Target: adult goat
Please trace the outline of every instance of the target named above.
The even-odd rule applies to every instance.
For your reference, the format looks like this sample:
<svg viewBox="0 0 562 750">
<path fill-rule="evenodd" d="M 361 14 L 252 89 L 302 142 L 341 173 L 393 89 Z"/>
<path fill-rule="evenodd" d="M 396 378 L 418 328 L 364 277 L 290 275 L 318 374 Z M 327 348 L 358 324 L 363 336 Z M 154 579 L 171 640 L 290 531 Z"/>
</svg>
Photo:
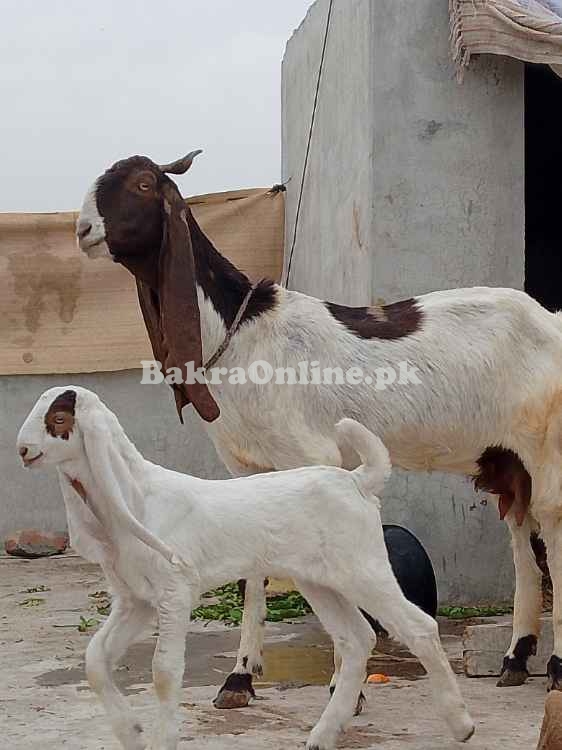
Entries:
<svg viewBox="0 0 562 750">
<path fill-rule="evenodd" d="M 334 384 L 313 376 L 309 384 L 253 383 L 232 377 L 173 386 L 178 410 L 191 401 L 203 419 L 220 456 L 234 475 L 290 468 L 305 464 L 326 464 L 354 468 L 358 457 L 338 447 L 333 426 L 342 417 L 355 418 L 384 439 L 394 465 L 413 470 L 438 470 L 476 477 L 477 486 L 497 494 L 512 537 L 516 575 L 514 627 L 499 686 L 521 685 L 527 677 L 527 658 L 536 649 L 541 607 L 541 575 L 530 545 L 531 534 L 539 530 L 547 546 L 554 587 L 554 653 L 548 665 L 549 687 L 562 690 L 562 500 L 562 321 L 519 290 L 478 288 L 436 292 L 385 306 L 353 308 L 327 303 L 264 280 L 253 288 L 247 277 L 221 256 L 201 230 L 169 175 L 187 171 L 197 151 L 162 168 L 146 157 L 135 156 L 116 163 L 95 181 L 83 204 L 77 227 L 80 248 L 91 257 L 107 254 L 136 276 L 141 306 L 156 358 L 167 368 L 174 366 L 187 373 L 186 361 L 197 368 L 219 351 L 222 372 L 264 361 L 274 369 L 290 367 L 298 373 L 301 363 L 348 372 L 358 365 L 364 370 L 361 381 L 337 378 Z M 261 672 L 263 632 L 264 591 L 260 580 L 248 580 L 241 643 L 235 674 L 228 676 L 218 704 L 228 706 L 230 691 L 251 691 L 251 674 Z"/>
<path fill-rule="evenodd" d="M 340 732 L 353 716 L 374 641 L 373 631 L 359 613 L 357 606 L 380 617 L 385 627 L 418 655 L 430 675 L 436 706 L 456 739 L 465 742 L 475 731 L 452 670 L 441 647 L 436 622 L 404 597 L 394 576 L 386 550 L 377 496 L 390 472 L 389 455 L 381 441 L 361 425 L 347 418 L 336 426 L 336 436 L 360 454 L 362 465 L 351 472 L 333 467 L 313 467 L 231 480 L 207 481 L 165 469 L 144 459 L 127 437 L 114 414 L 91 391 L 73 386 L 49 389 L 38 400 L 19 432 L 17 446 L 25 466 L 56 465 L 65 503 L 72 546 L 84 557 L 101 565 L 114 595 L 111 615 L 89 644 L 86 657 L 87 678 L 105 706 L 115 733 L 126 750 L 143 750 L 147 747 L 143 731 L 112 679 L 112 669 L 134 639 L 158 616 L 159 634 L 153 662 L 153 676 L 160 711 L 151 750 L 176 750 L 178 737 L 177 711 L 184 670 L 184 655 L 189 616 L 203 591 L 227 582 L 233 575 L 292 576 L 338 647 L 342 662 L 335 692 L 307 742 L 307 750 L 333 750 Z"/>
</svg>

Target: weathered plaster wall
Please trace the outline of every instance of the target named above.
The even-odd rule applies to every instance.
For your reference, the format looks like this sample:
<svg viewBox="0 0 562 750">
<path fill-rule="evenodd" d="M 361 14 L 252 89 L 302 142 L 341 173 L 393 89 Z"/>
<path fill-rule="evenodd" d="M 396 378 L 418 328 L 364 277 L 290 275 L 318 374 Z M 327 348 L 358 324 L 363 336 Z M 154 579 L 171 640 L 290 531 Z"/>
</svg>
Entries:
<svg viewBox="0 0 562 750">
<path fill-rule="evenodd" d="M 334 0 L 334 8 L 289 286 L 339 303 L 359 305 L 390 301 L 436 289 L 470 285 L 524 286 L 524 187 L 523 66 L 512 60 L 486 57 L 474 62 L 461 87 L 456 83 L 448 51 L 448 0 Z M 437 570 L 442 600 L 462 602 L 508 598 L 512 589 L 512 568 L 507 531 L 499 521 L 493 502 L 484 506 L 465 480 L 441 475 L 415 475 L 397 471 L 384 498 L 385 520 L 403 523 L 417 533 L 428 547 Z M 288 181 L 286 242 L 290 247 L 328 4 L 328 0 L 318 0 L 288 43 L 283 63 L 283 179 Z"/>
</svg>

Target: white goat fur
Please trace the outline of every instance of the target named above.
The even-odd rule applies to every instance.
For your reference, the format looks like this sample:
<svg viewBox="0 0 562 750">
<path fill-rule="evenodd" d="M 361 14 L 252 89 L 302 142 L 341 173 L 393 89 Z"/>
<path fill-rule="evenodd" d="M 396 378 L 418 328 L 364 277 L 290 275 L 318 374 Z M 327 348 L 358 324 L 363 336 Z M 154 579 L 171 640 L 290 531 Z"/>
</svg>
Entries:
<svg viewBox="0 0 562 750">
<path fill-rule="evenodd" d="M 435 621 L 404 598 L 392 572 L 384 541 L 377 494 L 390 472 L 389 456 L 382 442 L 359 423 L 346 418 L 336 426 L 337 437 L 359 453 L 363 465 L 351 472 L 333 467 L 313 467 L 220 481 L 207 481 L 165 469 L 144 459 L 126 436 L 114 414 L 94 394 L 82 388 L 71 386 L 47 390 L 39 399 L 19 432 L 18 446 L 30 458 L 44 454 L 35 464 L 57 465 L 73 546 L 83 557 L 101 564 L 114 594 L 112 614 L 88 646 L 86 661 L 88 680 L 107 710 L 114 730 L 126 750 L 143 750 L 148 745 L 139 725 L 113 681 L 110 670 L 157 613 L 159 621 L 159 637 L 153 663 L 153 678 L 161 707 L 151 750 L 175 750 L 178 741 L 176 712 L 184 669 L 184 648 L 189 615 L 202 592 L 237 577 L 292 576 L 337 644 L 342 662 L 335 693 L 310 736 L 307 748 L 321 750 L 334 747 L 339 733 L 352 716 L 361 689 L 367 658 L 374 644 L 374 634 L 356 607 L 376 613 L 385 626 L 419 656 L 431 677 L 437 708 L 457 740 L 467 740 L 474 728 L 441 645 Z M 76 393 L 74 428 L 66 439 L 50 435 L 45 426 L 45 415 L 56 397 L 69 389 Z M 78 480 L 83 490 L 76 491 L 70 480 Z"/>
<path fill-rule="evenodd" d="M 477 470 L 476 461 L 487 447 L 499 445 L 518 453 L 533 481 L 530 511 L 522 526 L 518 526 L 511 511 L 506 519 L 513 539 L 516 585 L 513 637 L 507 655 L 512 657 L 519 638 L 540 632 L 541 574 L 530 545 L 529 534 L 539 526 L 547 547 L 554 588 L 555 655 L 562 656 L 562 545 L 555 543 L 562 535 L 562 317 L 549 312 L 521 290 L 484 287 L 433 292 L 416 298 L 424 318 L 420 330 L 397 340 L 361 339 L 336 320 L 320 300 L 279 287 L 277 307 L 242 326 L 218 364 L 223 367 L 246 367 L 261 359 L 275 367 L 292 367 L 298 372 L 299 361 L 319 361 L 321 368 L 362 366 L 364 373 L 374 376 L 376 367 L 397 367 L 404 360 L 417 368 L 420 385 L 394 383 L 381 392 L 366 384 L 281 385 L 277 383 L 233 385 L 224 376 L 222 384 L 209 386 L 221 409 L 221 418 L 207 428 L 223 461 L 234 475 L 291 468 L 302 464 L 331 464 L 353 469 L 357 457 L 338 447 L 333 425 L 343 417 L 354 417 L 384 439 L 394 465 L 413 470 L 436 470 L 472 476 Z M 263 607 L 263 589 L 256 578 L 247 588 L 243 637 L 235 672 L 260 671 L 263 630 L 248 612 Z M 204 359 L 215 351 L 225 334 L 224 322 L 200 289 L 199 293 Z"/>
</svg>

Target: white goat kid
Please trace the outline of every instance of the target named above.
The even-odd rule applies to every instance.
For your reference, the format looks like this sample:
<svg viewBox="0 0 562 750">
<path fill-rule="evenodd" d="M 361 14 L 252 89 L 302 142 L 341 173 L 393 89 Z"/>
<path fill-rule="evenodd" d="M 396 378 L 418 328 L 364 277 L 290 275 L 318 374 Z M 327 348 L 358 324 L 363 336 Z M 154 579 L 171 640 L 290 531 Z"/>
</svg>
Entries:
<svg viewBox="0 0 562 750">
<path fill-rule="evenodd" d="M 329 750 L 353 715 L 375 636 L 357 607 L 376 614 L 386 628 L 417 654 L 430 675 L 437 707 L 457 741 L 466 741 L 475 729 L 439 640 L 436 622 L 404 598 L 391 569 L 383 537 L 377 494 L 390 472 L 389 456 L 382 442 L 359 423 L 346 418 L 337 425 L 337 437 L 359 453 L 363 465 L 351 472 L 333 467 L 313 467 L 220 481 L 206 481 L 165 469 L 144 459 L 126 436 L 114 414 L 91 392 L 75 386 L 47 390 L 39 399 L 20 430 L 17 446 L 25 466 L 57 465 L 73 546 L 82 556 L 102 566 L 114 595 L 112 613 L 86 650 L 87 678 L 108 712 L 115 733 L 126 750 L 143 750 L 148 746 L 143 730 L 113 681 L 111 672 L 130 644 L 142 634 L 156 612 L 159 622 L 159 636 L 153 662 L 153 677 L 160 708 L 151 750 L 176 750 L 178 733 L 177 710 L 184 669 L 185 641 L 190 613 L 202 592 L 238 576 L 273 575 L 294 578 L 338 648 L 341 668 L 335 692 L 306 744 L 309 750 Z"/>
</svg>

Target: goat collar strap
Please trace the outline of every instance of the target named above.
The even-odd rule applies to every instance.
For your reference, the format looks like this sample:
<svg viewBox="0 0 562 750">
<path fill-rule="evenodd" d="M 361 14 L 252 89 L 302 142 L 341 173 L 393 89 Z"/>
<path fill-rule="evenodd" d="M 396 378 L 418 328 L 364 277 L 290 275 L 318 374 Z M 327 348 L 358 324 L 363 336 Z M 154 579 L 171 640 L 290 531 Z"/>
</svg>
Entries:
<svg viewBox="0 0 562 750">
<path fill-rule="evenodd" d="M 258 285 L 258 281 L 251 286 L 241 304 L 231 325 L 228 330 L 222 343 L 208 361 L 204 365 L 204 369 L 207 370 L 213 367 L 224 353 L 230 344 L 231 340 L 238 330 L 251 298 Z"/>
</svg>

